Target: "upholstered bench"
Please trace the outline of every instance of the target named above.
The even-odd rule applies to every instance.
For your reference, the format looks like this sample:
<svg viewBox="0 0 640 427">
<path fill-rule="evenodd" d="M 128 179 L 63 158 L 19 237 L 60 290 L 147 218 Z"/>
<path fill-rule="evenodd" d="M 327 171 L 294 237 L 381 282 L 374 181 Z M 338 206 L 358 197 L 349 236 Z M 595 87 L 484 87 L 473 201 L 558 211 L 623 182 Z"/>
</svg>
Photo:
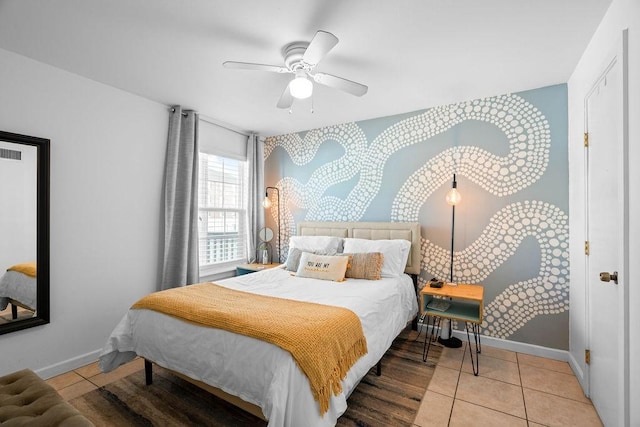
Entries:
<svg viewBox="0 0 640 427">
<path fill-rule="evenodd" d="M 45 427 L 56 426 L 68 427 L 85 426 L 95 426 L 72 406 L 66 402 L 52 387 L 30 370 L 26 369 L 0 377 L 0 426 L 4 427 L 17 426 L 41 426 Z"/>
</svg>

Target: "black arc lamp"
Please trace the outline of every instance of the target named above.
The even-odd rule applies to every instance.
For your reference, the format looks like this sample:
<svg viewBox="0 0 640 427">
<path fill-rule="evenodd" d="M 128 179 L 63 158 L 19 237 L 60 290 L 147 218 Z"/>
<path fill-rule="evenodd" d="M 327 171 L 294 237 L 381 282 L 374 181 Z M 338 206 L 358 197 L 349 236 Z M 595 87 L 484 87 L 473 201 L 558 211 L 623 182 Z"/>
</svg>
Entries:
<svg viewBox="0 0 640 427">
<path fill-rule="evenodd" d="M 453 177 L 452 187 L 446 195 L 446 203 L 452 206 L 451 237 L 450 266 L 450 283 L 453 283 L 454 246 L 455 216 L 455 207 L 461 200 L 461 196 L 457 189 L 456 176 L 454 172 Z M 449 320 L 449 337 L 445 339 L 446 338 L 439 337 L 437 341 L 445 347 L 454 348 L 458 348 L 462 346 L 462 341 L 452 335 L 452 327 L 451 320 Z"/>
</svg>

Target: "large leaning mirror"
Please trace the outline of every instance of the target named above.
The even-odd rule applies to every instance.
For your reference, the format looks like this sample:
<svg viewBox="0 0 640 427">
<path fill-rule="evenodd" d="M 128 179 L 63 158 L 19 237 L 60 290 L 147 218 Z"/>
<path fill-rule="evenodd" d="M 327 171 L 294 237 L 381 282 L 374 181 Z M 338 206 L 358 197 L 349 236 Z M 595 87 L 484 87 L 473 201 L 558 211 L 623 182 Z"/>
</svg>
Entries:
<svg viewBox="0 0 640 427">
<path fill-rule="evenodd" d="M 48 323 L 50 318 L 49 307 L 49 169 L 50 162 L 49 145 L 50 141 L 46 139 L 0 131 L 0 335 Z"/>
</svg>

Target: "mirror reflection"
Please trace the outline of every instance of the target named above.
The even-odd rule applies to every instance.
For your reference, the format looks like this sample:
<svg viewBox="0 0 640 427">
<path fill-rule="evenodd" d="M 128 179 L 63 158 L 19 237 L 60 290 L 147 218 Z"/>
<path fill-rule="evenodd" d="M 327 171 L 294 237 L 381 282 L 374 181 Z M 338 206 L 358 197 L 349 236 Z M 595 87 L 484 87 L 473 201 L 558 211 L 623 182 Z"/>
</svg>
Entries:
<svg viewBox="0 0 640 427">
<path fill-rule="evenodd" d="M 48 322 L 48 254 L 48 140 L 3 132 L 0 133 L 0 334 Z"/>
<path fill-rule="evenodd" d="M 269 227 L 264 227 L 259 230 L 258 236 L 260 241 L 257 247 L 256 262 L 264 264 L 270 264 L 272 261 L 272 250 L 270 242 L 273 238 L 273 232 Z"/>
<path fill-rule="evenodd" d="M 274 235 L 272 230 L 268 227 L 264 227 L 259 230 L 259 237 L 260 241 L 267 242 L 271 241 L 272 240 Z"/>
</svg>

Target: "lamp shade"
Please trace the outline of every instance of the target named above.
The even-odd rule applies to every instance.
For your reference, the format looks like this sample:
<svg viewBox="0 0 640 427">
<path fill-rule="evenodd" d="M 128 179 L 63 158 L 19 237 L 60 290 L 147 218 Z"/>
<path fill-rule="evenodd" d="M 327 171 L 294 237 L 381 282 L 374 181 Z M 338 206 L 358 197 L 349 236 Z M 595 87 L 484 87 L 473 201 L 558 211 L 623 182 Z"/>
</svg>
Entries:
<svg viewBox="0 0 640 427">
<path fill-rule="evenodd" d="M 295 78 L 290 82 L 289 87 L 290 92 L 292 96 L 298 99 L 305 99 L 311 96 L 313 91 L 313 86 L 312 82 L 308 79 L 304 71 L 298 71 Z"/>
</svg>

